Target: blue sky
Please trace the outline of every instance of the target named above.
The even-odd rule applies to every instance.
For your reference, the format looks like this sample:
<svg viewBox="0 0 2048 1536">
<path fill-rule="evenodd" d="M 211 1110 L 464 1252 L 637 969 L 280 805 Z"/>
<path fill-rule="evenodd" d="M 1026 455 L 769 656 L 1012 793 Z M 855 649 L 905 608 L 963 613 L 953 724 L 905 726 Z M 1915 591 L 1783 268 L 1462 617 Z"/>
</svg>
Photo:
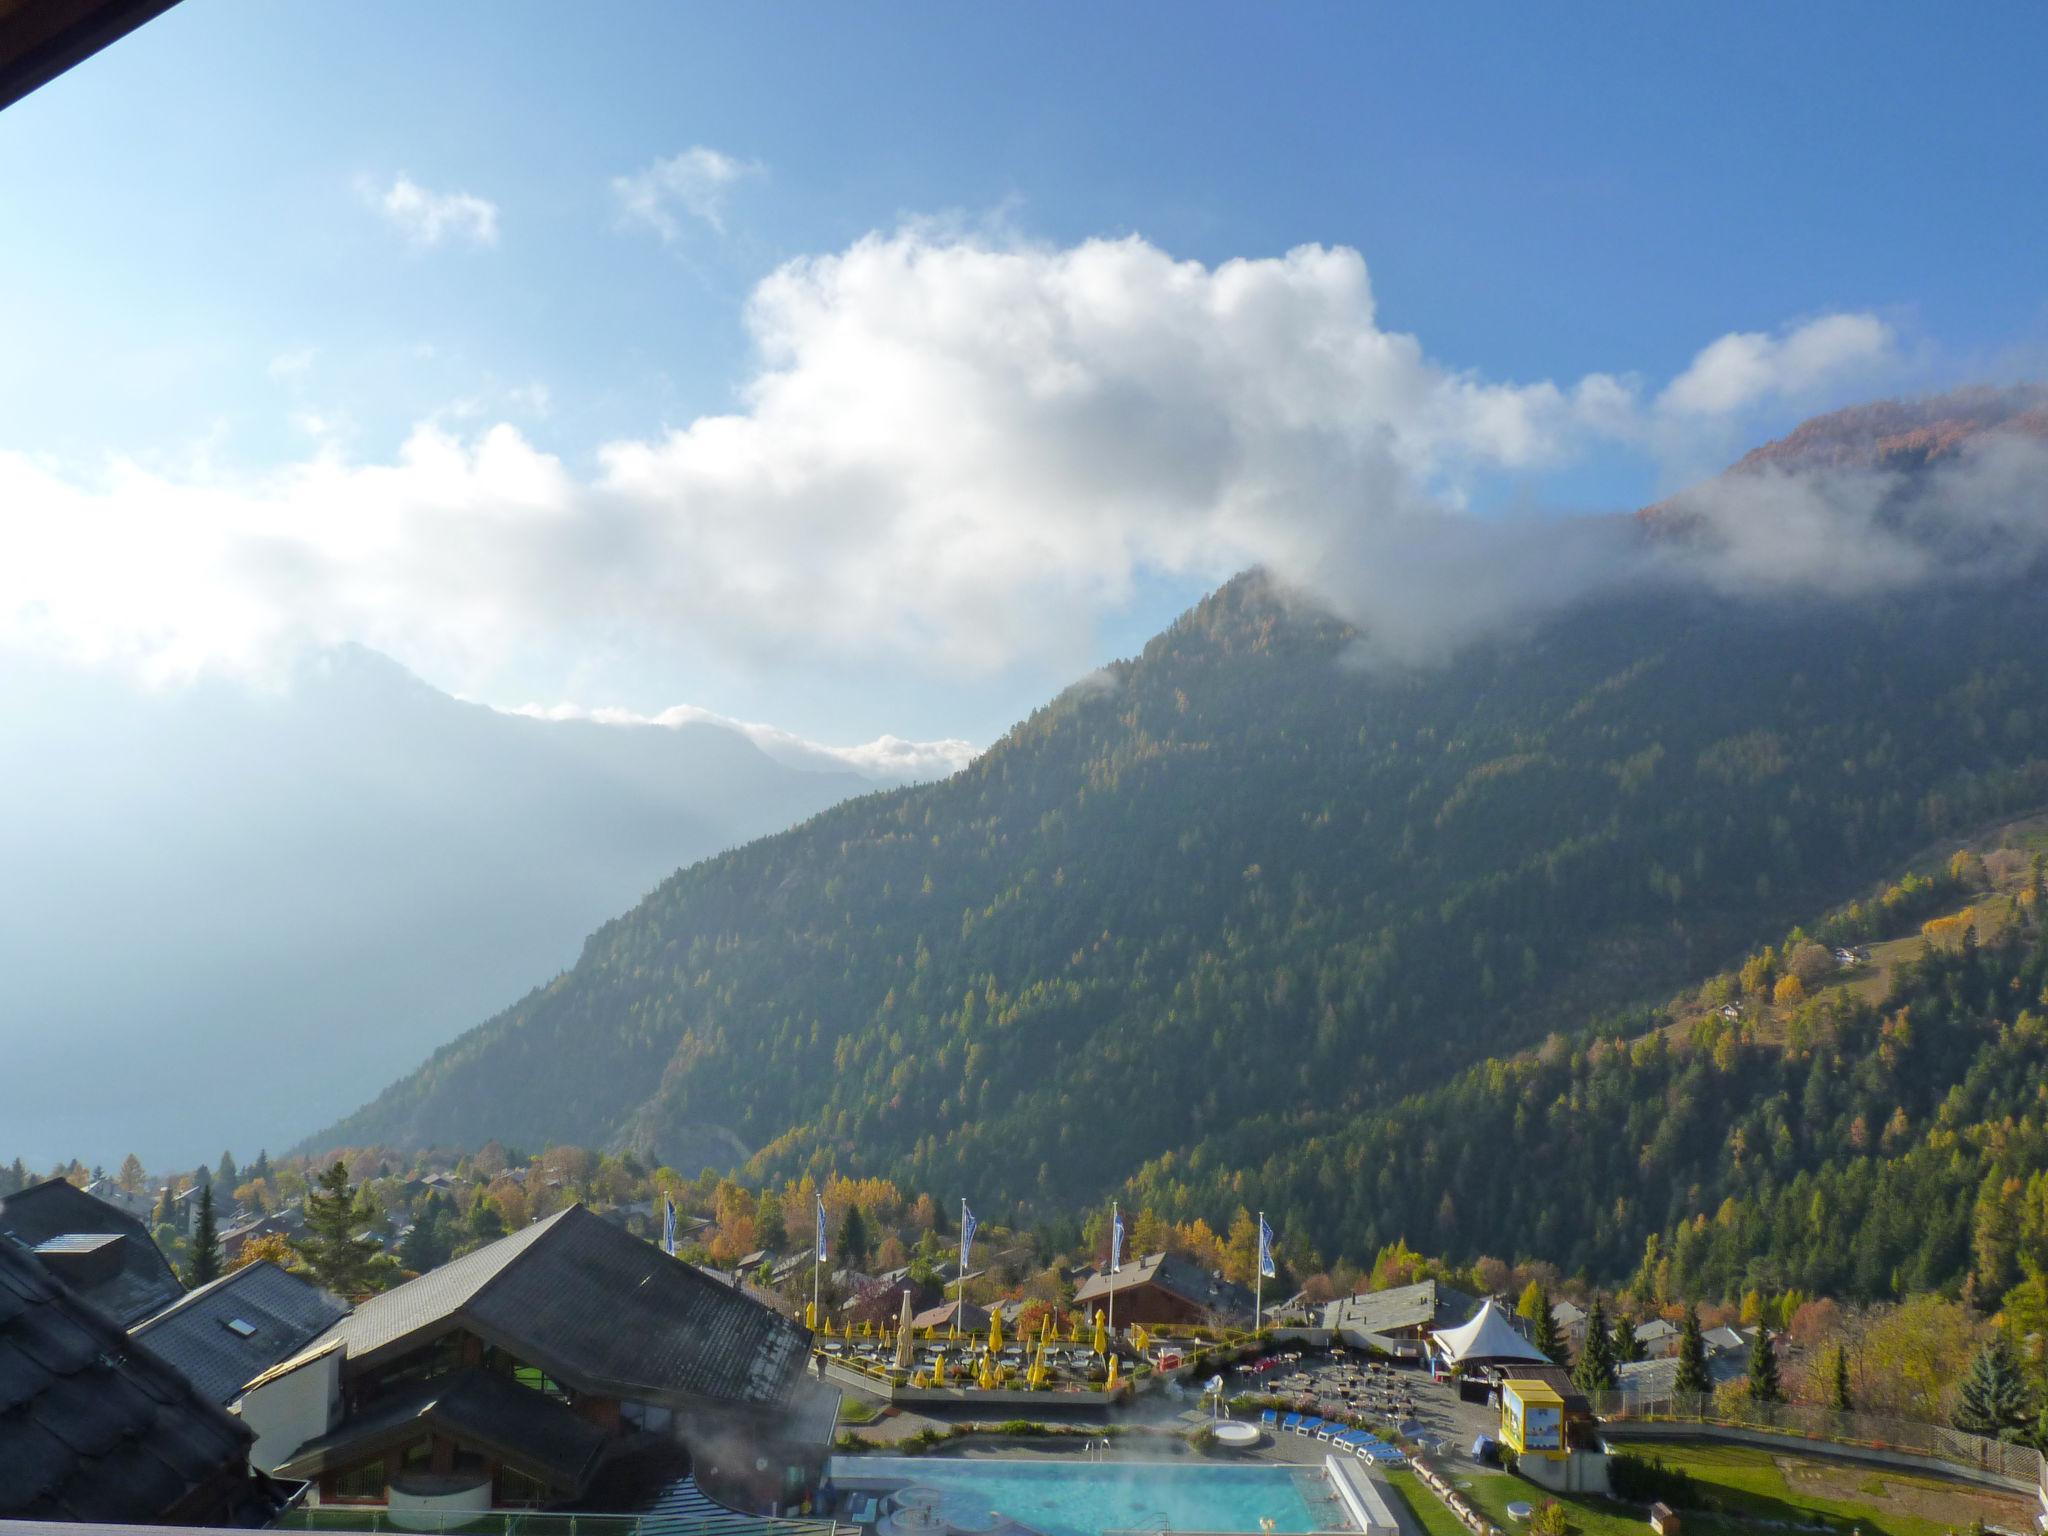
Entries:
<svg viewBox="0 0 2048 1536">
<path fill-rule="evenodd" d="M 1087 665 L 1128 651 L 1244 558 L 1324 562 L 1330 525 L 1398 501 L 1481 519 L 1636 505 L 1819 408 L 1877 394 L 2048 373 L 2048 133 L 2039 81 L 2048 17 L 2039 7 L 1729 6 L 1687 14 L 1635 7 L 1057 6 L 276 5 L 192 0 L 0 117 L 0 453 L 19 456 L 0 527 L 36 551 L 0 604 L 39 615 L 37 640 L 138 664 L 152 677 L 309 638 L 379 643 L 438 684 L 503 704 L 706 708 L 838 743 L 889 733 L 986 741 Z M 907 336 L 905 406 L 946 398 L 939 366 L 973 368 L 1018 327 L 1055 333 L 985 378 L 921 421 L 956 451 L 933 461 L 911 440 L 865 461 L 860 410 L 833 345 Z M 1285 357 L 1358 335 L 1409 337 L 1427 367 L 1344 373 L 1360 397 L 1283 434 L 1256 399 L 1324 390 Z M 787 335 L 795 396 L 775 430 L 709 464 L 702 443 L 658 463 L 660 444 L 703 418 L 756 413 L 766 314 Z M 1253 260 L 1254 304 L 1313 308 L 1212 348 L 1186 318 L 1236 301 L 1206 289 L 1169 314 L 1144 289 Z M 268 518 L 375 516 L 387 491 L 436 528 L 357 564 L 348 528 L 281 550 L 261 536 Z M 669 234 L 632 215 L 616 184 L 695 149 L 725 157 L 714 203 L 661 202 Z M 1004 414 L 1083 374 L 1117 379 L 1111 419 L 1152 457 L 1093 439 L 1086 420 Z M 843 255 L 869 235 L 898 243 L 872 273 L 834 269 L 764 307 L 758 288 L 787 264 Z M 116 590 L 185 582 L 139 630 L 72 593 L 117 567 Z M 1765 338 L 1692 391 L 1668 392 L 1718 337 Z M 548 528 L 486 529 L 479 503 L 529 490 Z M 213 520 L 202 559 L 120 531 Z M 1371 305 L 1351 268 L 1272 266 L 1303 244 L 1356 252 Z M 463 462 L 441 478 L 403 448 L 426 422 Z M 114 494 L 130 497 L 97 537 L 51 548 L 49 527 L 98 517 Z M 805 486 L 778 483 L 838 419 L 851 423 Z M 1181 478 L 1213 439 L 1209 413 L 1237 438 L 1231 466 Z M 1133 267 L 1071 254 L 1131 236 L 1162 260 Z M 1029 270 L 999 278 L 956 255 L 1022 252 Z M 273 477 L 322 463 L 320 489 L 280 496 Z M 1188 430 L 1183 449 L 1149 422 L 1146 390 Z M 1061 526 L 1038 530 L 1032 496 L 1071 498 Z M 189 614 L 264 609 L 229 636 Z M 917 324 L 880 323 L 897 279 Z M 911 502 L 918 515 L 867 541 L 867 523 Z M 1073 319 L 1106 280 L 1122 308 Z M 647 451 L 633 475 L 602 450 L 625 442 Z M 1016 318 L 994 342 L 981 303 Z M 150 482 L 117 494 L 118 463 Z M 1060 460 L 1042 486 L 1017 466 Z"/>
</svg>

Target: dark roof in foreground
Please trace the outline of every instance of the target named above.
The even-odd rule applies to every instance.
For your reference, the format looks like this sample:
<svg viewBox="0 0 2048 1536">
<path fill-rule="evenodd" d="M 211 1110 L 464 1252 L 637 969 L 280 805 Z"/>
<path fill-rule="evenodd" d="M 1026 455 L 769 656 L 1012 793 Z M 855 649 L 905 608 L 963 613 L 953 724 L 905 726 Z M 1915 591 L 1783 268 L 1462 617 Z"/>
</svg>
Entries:
<svg viewBox="0 0 2048 1536">
<path fill-rule="evenodd" d="M 130 1332 L 185 1375 L 211 1401 L 225 1405 L 235 1400 L 246 1383 L 295 1353 L 349 1312 L 346 1304 L 314 1284 L 266 1260 L 247 1265 L 189 1294 Z"/>
<path fill-rule="evenodd" d="M 0 109 L 11 104 L 168 9 L 177 0 L 0 0 Z"/>
<path fill-rule="evenodd" d="M 788 1405 L 808 1363 L 809 1330 L 575 1204 L 419 1278 L 365 1301 L 271 1376 L 340 1344 L 352 1368 L 377 1357 L 401 1354 L 453 1326 L 466 1328 L 584 1392 L 657 1401 L 696 1398 L 772 1411 Z"/>
<path fill-rule="evenodd" d="M 58 1239 L 105 1234 L 120 1237 L 118 1264 L 109 1263 L 105 1276 L 88 1280 L 59 1269 L 68 1286 L 125 1325 L 132 1325 L 168 1306 L 183 1293 L 183 1287 L 141 1220 L 61 1179 L 52 1179 L 0 1199 L 0 1237 L 11 1236 L 28 1249 L 57 1244 Z"/>
<path fill-rule="evenodd" d="M 177 1371 L 128 1338 L 113 1320 L 69 1291 L 35 1259 L 12 1244 L 0 1240 L 0 1517 L 121 1522 L 172 1519 L 180 1502 L 233 1471 L 244 1473 L 251 1432 L 192 1387 Z"/>
<path fill-rule="evenodd" d="M 331 1468 L 349 1465 L 377 1452 L 415 1440 L 425 1430 L 437 1430 L 465 1444 L 497 1454 L 520 1471 L 561 1488 L 581 1489 L 609 1441 L 606 1432 L 557 1400 L 491 1372 L 474 1368 L 428 1379 L 376 1401 L 332 1431 L 301 1446 L 277 1474 L 288 1479 L 310 1479 Z"/>
</svg>

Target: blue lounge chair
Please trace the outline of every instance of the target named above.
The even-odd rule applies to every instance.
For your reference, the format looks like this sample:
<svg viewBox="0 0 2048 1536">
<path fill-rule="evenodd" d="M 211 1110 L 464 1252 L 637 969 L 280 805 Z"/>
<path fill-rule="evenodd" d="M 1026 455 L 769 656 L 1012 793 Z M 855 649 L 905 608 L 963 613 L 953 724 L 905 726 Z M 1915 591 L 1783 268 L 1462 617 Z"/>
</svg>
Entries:
<svg viewBox="0 0 2048 1536">
<path fill-rule="evenodd" d="M 1349 1431 L 1333 1438 L 1332 1444 L 1347 1449 L 1354 1449 L 1358 1447 L 1361 1441 L 1361 1437 L 1357 1431 Z"/>
<path fill-rule="evenodd" d="M 1262 1425 L 1270 1428 L 1278 1422 L 1278 1416 L 1275 1410 L 1266 1409 L 1261 1412 L 1260 1421 Z"/>
<path fill-rule="evenodd" d="M 1280 1426 L 1283 1430 L 1291 1432 L 1298 1430 L 1303 1416 L 1297 1412 L 1290 1412 L 1285 1417 Z"/>
<path fill-rule="evenodd" d="M 1316 1438 L 1325 1421 L 1319 1417 L 1307 1417 L 1296 1427 L 1296 1433 Z"/>
</svg>

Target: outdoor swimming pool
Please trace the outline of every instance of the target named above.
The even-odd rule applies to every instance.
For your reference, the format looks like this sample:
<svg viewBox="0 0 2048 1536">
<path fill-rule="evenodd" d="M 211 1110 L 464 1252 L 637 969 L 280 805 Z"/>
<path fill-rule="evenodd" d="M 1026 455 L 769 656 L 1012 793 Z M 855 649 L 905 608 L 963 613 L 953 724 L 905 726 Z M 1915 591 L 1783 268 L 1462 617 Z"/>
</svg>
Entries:
<svg viewBox="0 0 2048 1536">
<path fill-rule="evenodd" d="M 1291 1534 L 1357 1530 L 1322 1469 L 1304 1466 L 1243 1466 L 1134 1462 L 1061 1463 L 861 1456 L 834 1459 L 833 1477 L 844 1488 L 889 1479 L 903 1487 L 938 1490 L 946 1526 L 963 1531 L 994 1528 L 997 1513 L 1049 1536 L 1105 1536 L 1106 1532 L 1169 1530 Z"/>
</svg>

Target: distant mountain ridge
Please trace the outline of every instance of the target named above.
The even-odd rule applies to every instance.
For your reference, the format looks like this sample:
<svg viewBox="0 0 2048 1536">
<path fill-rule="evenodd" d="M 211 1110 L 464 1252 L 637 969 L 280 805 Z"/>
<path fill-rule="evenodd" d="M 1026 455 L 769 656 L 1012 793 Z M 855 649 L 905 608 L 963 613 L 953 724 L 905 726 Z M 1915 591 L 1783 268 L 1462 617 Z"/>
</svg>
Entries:
<svg viewBox="0 0 2048 1536">
<path fill-rule="evenodd" d="M 451 699 L 379 653 L 345 646 L 306 657 L 280 690 L 215 681 L 150 693 L 108 676 L 12 660 L 0 674 L 0 780 L 11 802 L 0 822 L 0 973 L 7 976 L 11 1069 L 0 1076 L 0 1115 L 14 1156 L 114 1161 L 134 1149 L 155 1167 L 215 1157 L 230 1128 L 208 1129 L 197 1105 L 230 1099 L 235 1146 L 285 1145 L 314 1118 L 341 1112 L 463 1024 L 571 960 L 583 933 L 685 863 L 792 824 L 877 784 L 851 772 L 810 771 L 774 762 L 737 731 L 702 723 L 656 728 L 528 720 Z"/>
<path fill-rule="evenodd" d="M 2006 387 L 1974 386 L 1923 398 L 1886 400 L 1847 408 L 1808 420 L 1786 436 L 1752 450 L 1730 469 L 1734 475 L 1766 466 L 1847 467 L 1910 470 L 1948 459 L 1985 433 L 1999 430 L 2048 442 L 2048 386 L 2030 384 Z"/>
<path fill-rule="evenodd" d="M 855 800 L 796 829 L 686 869 L 591 937 L 574 969 L 451 1044 L 313 1145 L 569 1141 L 630 1146 L 681 1165 L 729 1135 L 752 1149 L 755 1174 L 834 1166 L 1029 1214 L 1102 1194 L 1146 1166 L 1149 1188 L 1208 1188 L 1217 1147 L 1231 1148 L 1230 1190 L 1251 1191 L 1296 1116 L 1325 1128 L 1604 1010 L 1641 1004 L 1799 919 L 1959 821 L 2048 799 L 2048 597 L 2030 569 L 1989 584 L 1827 600 L 1658 591 L 1599 599 L 1420 671 L 1360 670 L 1354 630 L 1251 574 L 1231 581 L 1129 660 L 1060 696 L 950 781 Z"/>
</svg>

